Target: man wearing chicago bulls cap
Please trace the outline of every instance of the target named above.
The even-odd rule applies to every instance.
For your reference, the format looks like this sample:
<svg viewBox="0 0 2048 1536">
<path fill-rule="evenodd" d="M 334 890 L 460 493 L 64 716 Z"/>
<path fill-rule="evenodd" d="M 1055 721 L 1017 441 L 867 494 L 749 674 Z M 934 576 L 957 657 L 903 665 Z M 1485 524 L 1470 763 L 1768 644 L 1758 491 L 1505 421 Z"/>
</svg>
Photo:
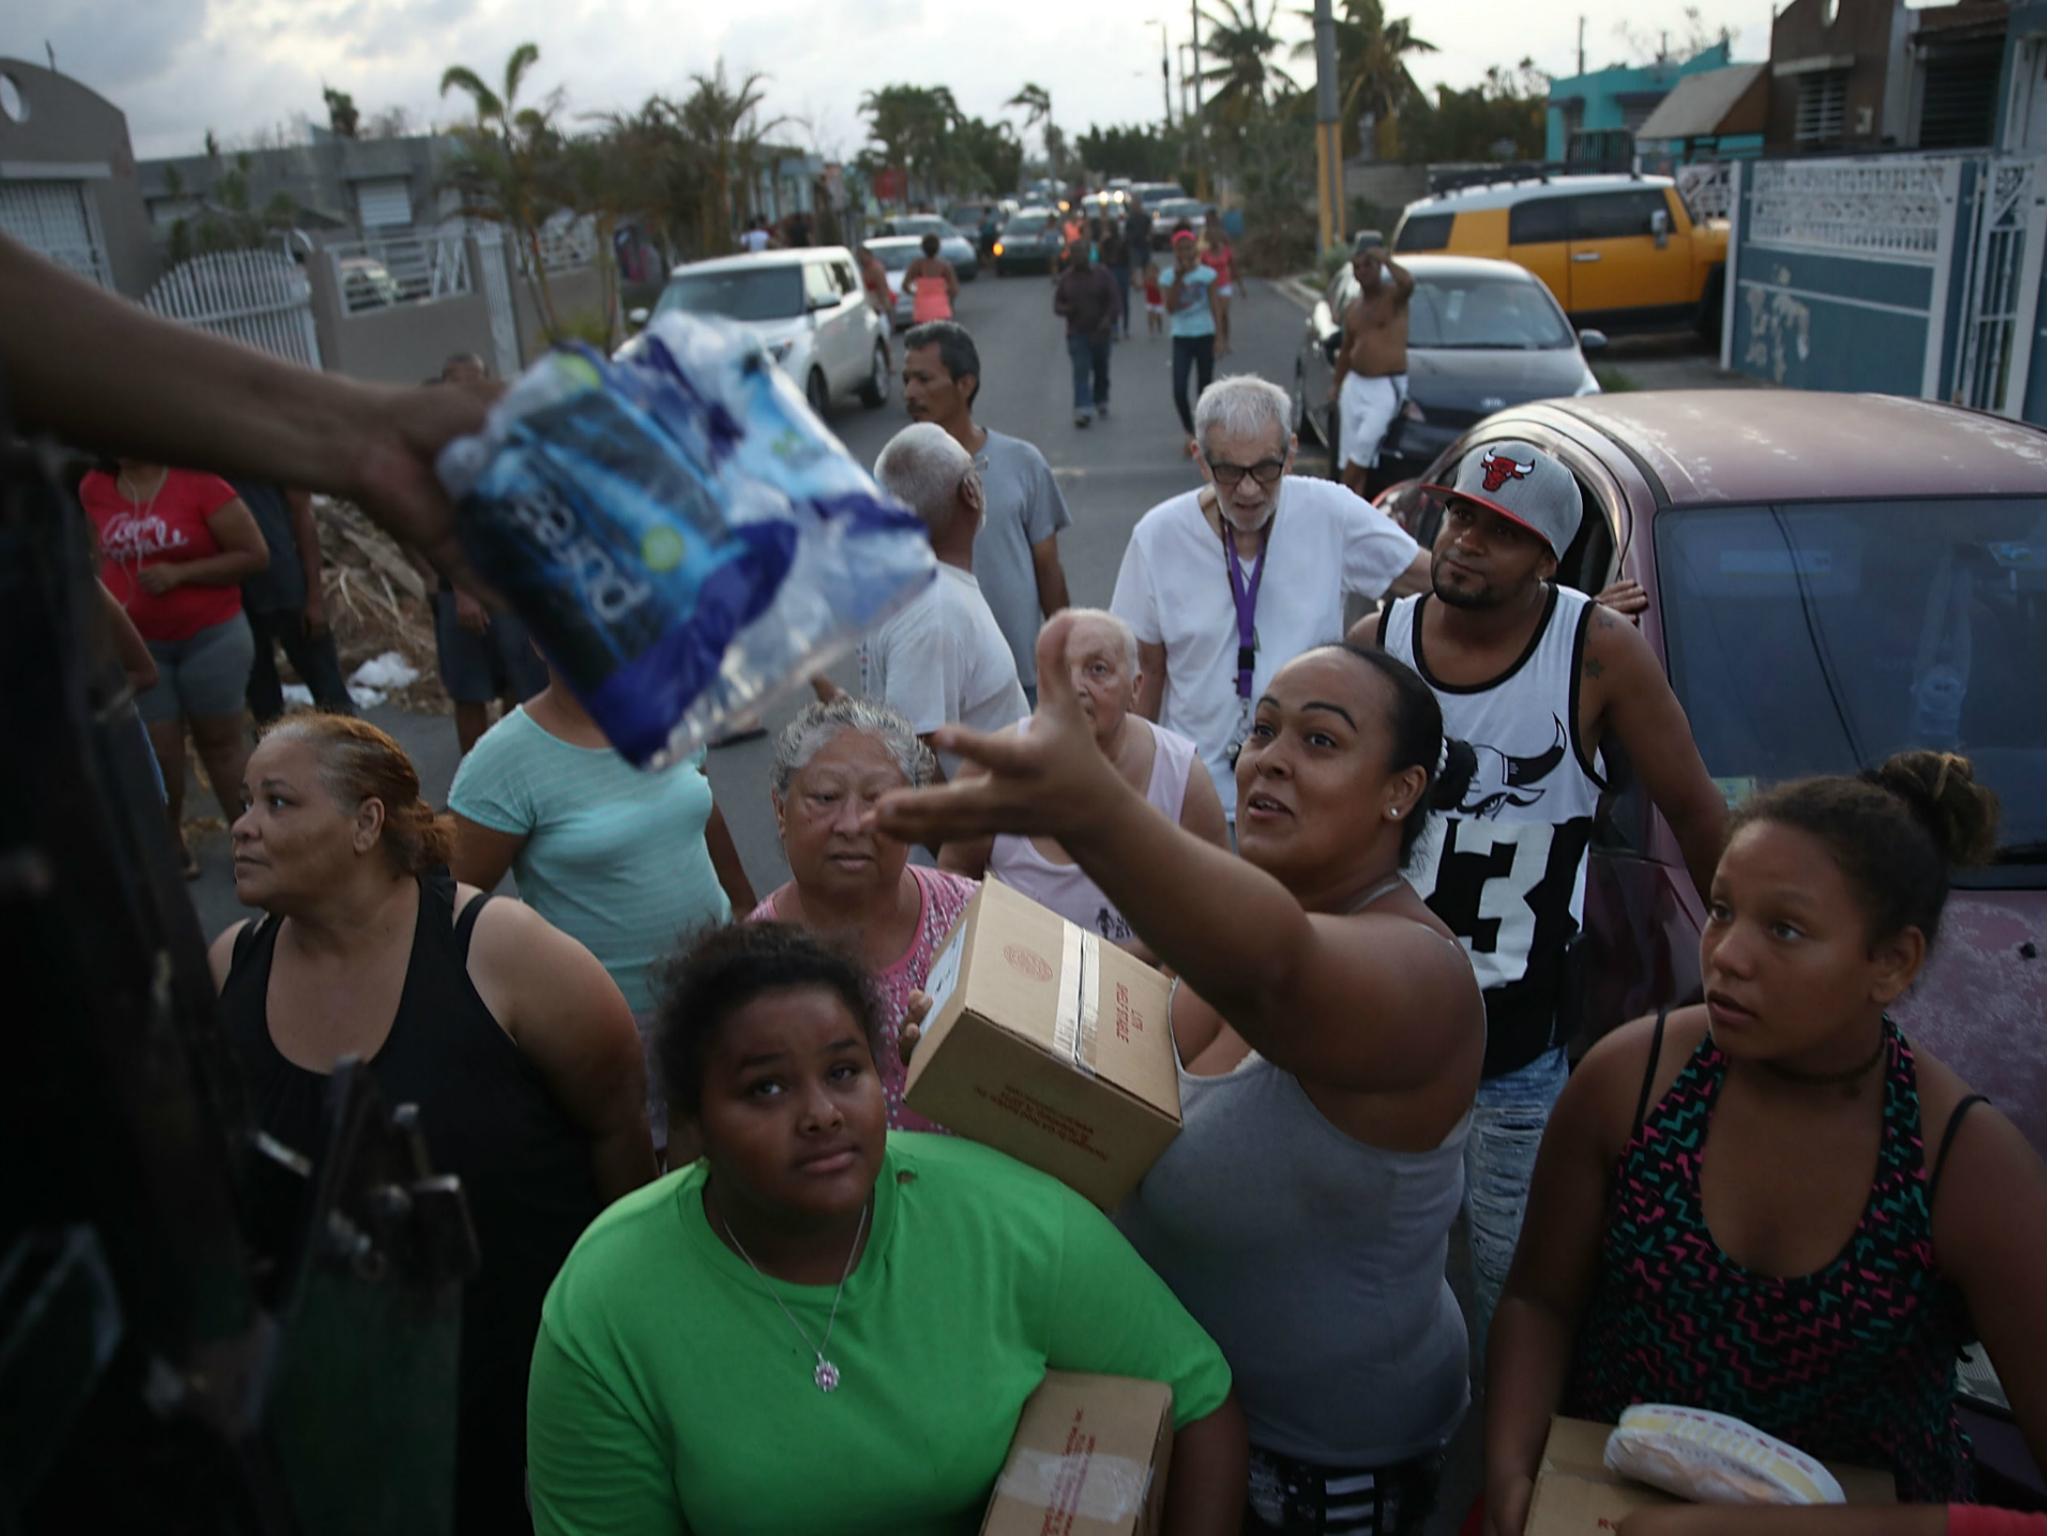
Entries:
<svg viewBox="0 0 2048 1536">
<path fill-rule="evenodd" d="M 1479 767 L 1463 803 L 1430 826 L 1409 877 L 1468 952 L 1486 999 L 1489 1039 L 1466 1157 L 1466 1209 L 1474 1271 L 1475 1337 L 1483 1343 L 1518 1237 L 1537 1147 L 1567 1073 L 1564 1046 L 1577 1028 L 1565 959 L 1579 933 L 1589 840 L 1599 799 L 1609 786 L 1603 743 L 1615 741 L 1672 829 L 1703 898 L 1721 847 L 1725 812 L 1660 665 L 1639 632 L 1612 610 L 1556 581 L 1561 560 L 1579 532 L 1585 505 L 1579 483 L 1566 464 L 1529 442 L 1510 439 L 1481 444 L 1463 456 L 1449 484 L 1430 487 L 1445 499 L 1442 523 L 1431 554 L 1431 592 L 1392 603 L 1378 619 L 1377 643 L 1414 667 L 1439 698 L 1446 736 L 1472 743 Z"/>
</svg>

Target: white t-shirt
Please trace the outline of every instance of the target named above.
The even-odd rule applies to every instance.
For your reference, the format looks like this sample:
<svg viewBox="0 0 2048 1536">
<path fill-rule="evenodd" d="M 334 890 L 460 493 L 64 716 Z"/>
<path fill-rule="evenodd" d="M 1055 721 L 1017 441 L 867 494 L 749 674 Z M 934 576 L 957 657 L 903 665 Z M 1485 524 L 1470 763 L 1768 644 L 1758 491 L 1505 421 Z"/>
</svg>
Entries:
<svg viewBox="0 0 2048 1536">
<path fill-rule="evenodd" d="M 1131 626 L 1141 644 L 1165 646 L 1168 674 L 1159 723 L 1195 740 L 1217 786 L 1226 814 L 1235 819 L 1235 780 L 1227 755 L 1241 723 L 1237 683 L 1238 622 L 1220 537 L 1200 511 L 1195 490 L 1151 508 L 1137 524 L 1124 555 L 1110 607 Z M 1416 542 L 1369 503 L 1335 482 L 1292 476 L 1285 479 L 1269 537 L 1255 621 L 1254 702 L 1280 667 L 1311 648 L 1342 639 L 1346 596 L 1355 593 L 1378 600 L 1406 570 L 1419 551 Z M 1239 562 L 1247 590 L 1252 567 Z"/>
<path fill-rule="evenodd" d="M 756 228 L 746 231 L 740 237 L 742 246 L 748 253 L 759 253 L 767 249 L 770 239 L 769 231 Z"/>
<path fill-rule="evenodd" d="M 899 711 L 920 736 L 952 722 L 983 732 L 1001 731 L 1030 713 L 1012 654 L 974 575 L 958 567 L 940 563 L 936 579 L 907 606 L 883 622 L 862 644 L 860 670 L 862 695 Z M 959 759 L 944 753 L 939 760 L 949 780 L 957 776 Z"/>
</svg>

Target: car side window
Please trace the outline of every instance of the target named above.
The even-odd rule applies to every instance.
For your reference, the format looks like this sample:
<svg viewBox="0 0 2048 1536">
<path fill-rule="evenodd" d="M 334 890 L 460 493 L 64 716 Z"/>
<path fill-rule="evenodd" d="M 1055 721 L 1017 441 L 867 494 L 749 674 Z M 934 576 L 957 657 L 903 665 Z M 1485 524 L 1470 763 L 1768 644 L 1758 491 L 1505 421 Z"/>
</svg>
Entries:
<svg viewBox="0 0 2048 1536">
<path fill-rule="evenodd" d="M 1668 210 L 1662 190 L 1656 187 L 1585 195 L 1573 199 L 1572 239 L 1581 240 L 1625 238 L 1650 235 L 1653 213 Z"/>
<path fill-rule="evenodd" d="M 1341 269 L 1332 277 L 1327 294 L 1327 301 L 1333 321 L 1341 325 L 1345 309 L 1351 298 L 1350 285 L 1352 278 L 1348 269 Z"/>
<path fill-rule="evenodd" d="M 1565 197 L 1542 197 L 1523 200 L 1509 209 L 1509 240 L 1511 245 L 1563 242 L 1570 238 L 1571 206 L 1577 200 Z"/>
<path fill-rule="evenodd" d="M 842 261 L 834 261 L 832 269 L 841 294 L 852 294 L 857 290 L 857 284 L 850 264 Z"/>
<path fill-rule="evenodd" d="M 812 262 L 804 265 L 804 283 L 807 307 L 832 307 L 837 305 L 840 295 L 828 264 Z"/>
</svg>

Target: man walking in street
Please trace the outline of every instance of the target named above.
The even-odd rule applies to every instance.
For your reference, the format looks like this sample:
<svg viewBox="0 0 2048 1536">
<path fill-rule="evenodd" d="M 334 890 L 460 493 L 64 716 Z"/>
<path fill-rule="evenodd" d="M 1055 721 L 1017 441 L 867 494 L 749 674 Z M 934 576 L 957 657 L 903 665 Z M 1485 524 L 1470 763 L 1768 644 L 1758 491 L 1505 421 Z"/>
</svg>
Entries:
<svg viewBox="0 0 2048 1536">
<path fill-rule="evenodd" d="M 1197 448 L 1196 423 L 1187 397 L 1190 373 L 1195 374 L 1197 398 L 1207 392 L 1214 377 L 1217 318 L 1214 270 L 1200 262 L 1196 238 L 1191 231 L 1177 231 L 1172 240 L 1173 260 L 1166 295 L 1172 343 L 1172 384 L 1174 399 L 1192 454 Z"/>
<path fill-rule="evenodd" d="M 1429 562 L 1410 537 L 1375 508 L 1331 481 L 1291 476 L 1295 450 L 1287 391 L 1251 375 L 1220 380 L 1202 393 L 1193 417 L 1203 485 L 1150 509 L 1133 530 L 1118 576 L 1110 609 L 1131 626 L 1139 641 L 1139 714 L 1196 741 L 1229 819 L 1236 819 L 1235 758 L 1250 730 L 1256 702 L 1275 673 L 1304 651 L 1343 637 L 1346 598 L 1424 590 Z"/>
<path fill-rule="evenodd" d="M 1122 306 L 1117 285 L 1105 267 L 1091 260 L 1086 237 L 1070 244 L 1068 266 L 1055 287 L 1052 309 L 1066 320 L 1066 340 L 1072 368 L 1075 427 L 1087 429 L 1097 413 L 1108 415 L 1110 353 Z"/>
<path fill-rule="evenodd" d="M 1340 426 L 1338 456 L 1343 483 L 1361 497 L 1368 494 L 1368 474 L 1377 464 L 1384 438 L 1408 401 L 1407 358 L 1410 301 L 1415 287 L 1413 276 L 1390 259 L 1378 231 L 1359 233 L 1354 243 L 1353 270 L 1360 290 L 1342 316 L 1342 336 L 1332 383 L 1332 397 L 1339 405 Z"/>
<path fill-rule="evenodd" d="M 982 364 L 971 334 L 955 322 L 937 322 L 915 328 L 905 336 L 904 397 L 911 420 L 938 425 L 972 456 L 979 474 L 987 514 L 974 548 L 974 572 L 1012 654 L 1027 700 L 1036 701 L 1036 643 L 1041 621 L 1069 605 L 1068 588 L 1058 549 L 1058 534 L 1073 521 L 1051 469 L 1038 449 L 1026 441 L 977 425 L 973 408 L 980 389 Z"/>
<path fill-rule="evenodd" d="M 280 645 L 319 710 L 342 714 L 355 713 L 324 611 L 321 549 L 309 494 L 264 482 L 237 479 L 231 486 L 253 515 L 271 553 L 268 567 L 242 585 L 243 608 L 254 640 L 254 655 L 246 690 L 248 706 L 259 729 L 282 716 L 285 704 L 274 651 Z"/>
<path fill-rule="evenodd" d="M 1632 625 L 1599 602 L 1556 582 L 1560 560 L 1579 530 L 1583 506 L 1578 484 L 1566 466 L 1530 444 L 1506 440 L 1470 450 L 1449 486 L 1430 488 L 1447 498 L 1425 594 L 1395 602 L 1355 640 L 1372 640 L 1416 670 L 1438 695 L 1445 736 L 1470 742 L 1480 765 L 1463 803 L 1429 828 L 1408 873 L 1410 881 L 1468 951 L 1484 993 L 1488 1028 L 1483 1073 L 1466 1153 L 1466 1203 L 1474 1277 L 1475 1338 L 1483 1342 L 1515 1249 L 1538 1145 L 1567 1073 L 1565 1046 L 1575 1029 L 1566 962 L 1581 925 L 1589 841 L 1600 796 L 1609 788 L 1607 744 L 1616 743 L 1675 835 L 1697 889 L 1706 896 L 1723 841 L 1726 805 L 1703 765 L 1687 720 L 1652 650 Z"/>
<path fill-rule="evenodd" d="M 1122 332 L 1127 340 L 1131 333 L 1128 295 L 1131 288 L 1142 288 L 1143 276 L 1153 257 L 1152 243 L 1153 221 L 1143 202 L 1134 197 L 1130 201 L 1124 224 L 1126 266 L 1125 279 L 1126 302 Z"/>
<path fill-rule="evenodd" d="M 924 521 L 939 567 L 937 580 L 869 635 L 860 648 L 861 694 L 898 710 L 926 742 L 941 725 L 960 723 L 983 732 L 1001 731 L 1030 713 L 1008 646 L 973 573 L 973 553 L 985 510 L 981 479 L 967 450 L 934 423 L 917 423 L 903 429 L 885 446 L 875 465 L 875 479 Z M 940 770 L 949 779 L 957 775 L 959 758 L 941 753 Z"/>
</svg>

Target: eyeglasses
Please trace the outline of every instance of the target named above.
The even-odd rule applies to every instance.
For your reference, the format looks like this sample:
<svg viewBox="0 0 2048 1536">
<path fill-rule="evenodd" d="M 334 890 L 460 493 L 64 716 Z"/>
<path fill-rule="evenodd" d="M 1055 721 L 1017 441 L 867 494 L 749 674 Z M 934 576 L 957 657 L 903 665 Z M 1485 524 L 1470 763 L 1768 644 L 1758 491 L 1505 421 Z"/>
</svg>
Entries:
<svg viewBox="0 0 2048 1536">
<path fill-rule="evenodd" d="M 1269 458 L 1248 466 L 1207 460 L 1208 466 L 1218 485 L 1225 489 L 1236 489 L 1248 474 L 1258 486 L 1269 488 L 1278 482 L 1286 468 L 1285 459 Z"/>
</svg>

